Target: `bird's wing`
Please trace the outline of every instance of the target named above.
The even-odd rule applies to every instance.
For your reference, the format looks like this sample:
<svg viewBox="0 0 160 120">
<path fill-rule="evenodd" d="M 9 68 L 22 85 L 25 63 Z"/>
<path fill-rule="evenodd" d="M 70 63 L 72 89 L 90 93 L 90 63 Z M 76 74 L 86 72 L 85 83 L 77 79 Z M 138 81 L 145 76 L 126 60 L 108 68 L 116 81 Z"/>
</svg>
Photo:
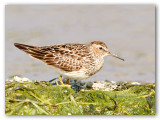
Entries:
<svg viewBox="0 0 160 120">
<path fill-rule="evenodd" d="M 82 65 L 83 61 L 82 58 L 85 57 L 86 49 L 87 47 L 85 45 L 81 44 L 66 44 L 50 46 L 39 47 L 27 45 L 16 43 L 15 42 L 15 46 L 21 50 L 27 53 L 31 56 L 38 59 L 43 61 L 49 65 L 53 66 L 66 71 L 76 71 L 80 70 L 83 66 Z"/>
</svg>

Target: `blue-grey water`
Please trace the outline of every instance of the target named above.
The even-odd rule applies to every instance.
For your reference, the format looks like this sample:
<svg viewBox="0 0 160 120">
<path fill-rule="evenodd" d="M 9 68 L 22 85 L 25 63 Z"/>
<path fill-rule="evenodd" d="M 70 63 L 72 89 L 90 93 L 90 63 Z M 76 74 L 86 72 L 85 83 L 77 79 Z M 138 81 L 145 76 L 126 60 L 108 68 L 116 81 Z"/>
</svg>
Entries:
<svg viewBox="0 0 160 120">
<path fill-rule="evenodd" d="M 118 59 L 109 56 L 105 57 L 105 63 L 102 69 L 95 75 L 88 79 L 90 81 L 95 80 L 130 81 L 155 82 L 155 5 L 7 5 L 5 15 L 5 69 L 6 73 L 5 75 L 6 79 L 13 75 L 20 75 L 31 79 L 42 80 L 49 80 L 59 76 L 53 70 L 42 62 L 36 59 L 30 57 L 25 53 L 13 46 L 14 42 L 21 43 L 39 46 L 44 46 L 65 43 L 88 43 L 95 40 L 102 41 L 106 43 L 111 52 L 117 54 L 126 60 L 124 62 Z"/>
</svg>

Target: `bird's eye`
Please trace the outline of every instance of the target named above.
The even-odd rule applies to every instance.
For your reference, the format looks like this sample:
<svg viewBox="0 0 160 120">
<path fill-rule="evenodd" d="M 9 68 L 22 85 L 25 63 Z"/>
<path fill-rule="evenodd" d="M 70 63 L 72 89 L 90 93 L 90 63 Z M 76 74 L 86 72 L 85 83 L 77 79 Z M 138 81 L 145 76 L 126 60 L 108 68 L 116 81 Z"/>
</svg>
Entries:
<svg viewBox="0 0 160 120">
<path fill-rule="evenodd" d="M 102 50 L 102 47 L 99 47 L 100 50 Z"/>
</svg>

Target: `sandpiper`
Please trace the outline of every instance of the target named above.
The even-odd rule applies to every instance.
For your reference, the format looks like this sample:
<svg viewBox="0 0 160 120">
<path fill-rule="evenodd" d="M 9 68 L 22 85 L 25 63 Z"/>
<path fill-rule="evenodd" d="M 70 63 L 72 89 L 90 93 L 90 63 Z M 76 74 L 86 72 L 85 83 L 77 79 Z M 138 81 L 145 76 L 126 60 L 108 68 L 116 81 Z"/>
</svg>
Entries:
<svg viewBox="0 0 160 120">
<path fill-rule="evenodd" d="M 66 78 L 67 80 L 67 82 L 65 83 L 69 84 L 69 79 L 75 80 L 79 80 L 86 79 L 90 77 L 96 73 L 101 69 L 104 64 L 104 56 L 112 56 L 124 61 L 125 60 L 121 58 L 116 55 L 111 53 L 107 47 L 106 44 L 100 41 L 94 41 L 89 44 L 74 44 L 76 43 L 68 44 L 61 44 L 49 46 L 45 46 L 41 47 L 28 45 L 16 43 L 14 45 L 21 50 L 27 53 L 31 56 L 40 60 L 46 63 L 51 66 L 58 74 L 60 74 L 59 80 L 62 85 L 63 85 L 62 77 Z"/>
</svg>

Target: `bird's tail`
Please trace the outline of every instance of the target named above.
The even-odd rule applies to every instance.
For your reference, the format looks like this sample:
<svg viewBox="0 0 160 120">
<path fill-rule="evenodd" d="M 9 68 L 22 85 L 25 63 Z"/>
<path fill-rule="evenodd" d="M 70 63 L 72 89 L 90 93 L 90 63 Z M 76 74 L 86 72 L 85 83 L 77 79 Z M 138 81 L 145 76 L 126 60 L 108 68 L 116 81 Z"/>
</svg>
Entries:
<svg viewBox="0 0 160 120">
<path fill-rule="evenodd" d="M 34 48 L 36 46 L 27 45 L 18 43 L 14 43 L 15 47 L 20 48 L 18 49 L 25 51 L 30 49 L 28 48 Z"/>
<path fill-rule="evenodd" d="M 40 47 L 28 45 L 18 43 L 14 43 L 15 47 L 16 47 L 23 51 L 27 53 L 31 56 L 38 59 L 42 60 L 44 56 L 46 53 L 46 52 L 41 50 Z"/>
</svg>

